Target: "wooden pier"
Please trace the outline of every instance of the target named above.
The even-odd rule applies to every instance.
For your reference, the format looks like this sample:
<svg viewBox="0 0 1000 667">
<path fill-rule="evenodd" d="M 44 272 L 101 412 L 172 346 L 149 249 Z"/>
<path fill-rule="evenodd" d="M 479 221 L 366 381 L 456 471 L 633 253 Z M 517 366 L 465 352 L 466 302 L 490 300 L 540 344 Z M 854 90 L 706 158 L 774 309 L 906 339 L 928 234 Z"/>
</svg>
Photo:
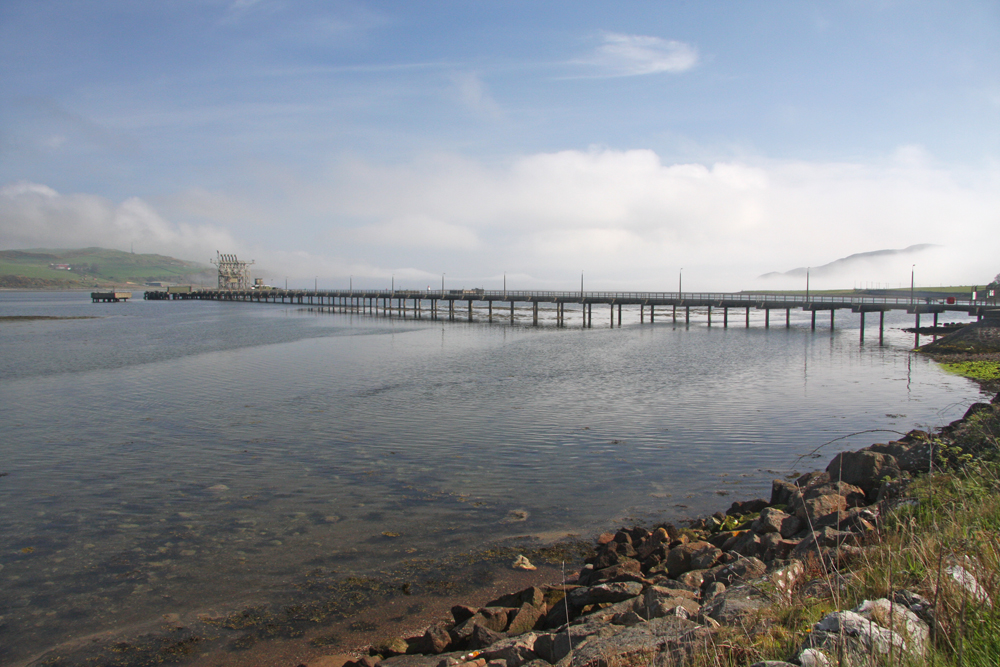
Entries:
<svg viewBox="0 0 1000 667">
<path fill-rule="evenodd" d="M 608 326 L 621 326 L 623 307 L 638 310 L 640 324 L 669 316 L 674 323 L 682 316 L 685 324 L 690 324 L 692 308 L 706 313 L 708 326 L 721 322 L 722 327 L 729 328 L 732 310 L 742 316 L 744 326 L 750 328 L 750 310 L 764 311 L 764 328 L 772 327 L 772 311 L 784 312 L 784 327 L 791 327 L 791 310 L 809 311 L 812 330 L 817 329 L 817 313 L 829 312 L 829 329 L 834 329 L 836 310 L 845 310 L 860 315 L 860 340 L 864 340 L 866 315 L 878 313 L 879 343 L 883 343 L 885 312 L 900 309 L 915 316 L 915 325 L 919 330 L 921 315 L 932 315 L 935 328 L 942 312 L 962 312 L 979 317 L 998 308 L 992 303 L 957 299 L 856 296 L 844 297 L 791 294 L 644 292 L 581 292 L 481 290 L 312 290 L 253 289 L 249 290 L 202 290 L 170 295 L 173 299 L 188 299 L 306 305 L 335 312 L 401 317 L 474 321 L 476 313 L 480 320 L 516 322 L 515 305 L 520 304 L 520 310 L 529 309 L 531 325 L 538 326 L 540 308 L 554 316 L 556 326 L 566 326 L 568 303 L 580 306 L 575 312 L 582 315 L 582 327 L 593 327 L 594 306 L 608 306 Z"/>
</svg>

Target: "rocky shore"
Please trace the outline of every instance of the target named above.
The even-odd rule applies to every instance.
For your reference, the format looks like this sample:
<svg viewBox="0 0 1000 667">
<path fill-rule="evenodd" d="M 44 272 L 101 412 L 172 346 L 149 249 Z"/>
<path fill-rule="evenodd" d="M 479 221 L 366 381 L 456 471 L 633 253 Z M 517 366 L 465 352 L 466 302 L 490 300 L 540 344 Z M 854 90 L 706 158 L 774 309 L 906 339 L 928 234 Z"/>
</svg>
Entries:
<svg viewBox="0 0 1000 667">
<path fill-rule="evenodd" d="M 736 502 L 727 510 L 680 527 L 667 523 L 658 526 L 625 528 L 597 537 L 595 553 L 579 572 L 561 582 L 528 588 L 497 597 L 481 607 L 454 606 L 449 617 L 412 636 L 400 637 L 371 646 L 367 656 L 345 663 L 347 667 L 615 667 L 631 665 L 752 664 L 753 652 L 740 645 L 782 623 L 777 610 L 803 600 L 821 600 L 830 610 L 804 631 L 791 653 L 756 666 L 867 665 L 896 656 L 895 664 L 921 658 L 935 629 L 935 603 L 911 590 L 890 590 L 885 597 L 864 601 L 847 609 L 837 605 L 853 576 L 852 565 L 864 559 L 869 544 L 883 529 L 884 520 L 898 507 L 919 502 L 908 496 L 909 483 L 950 457 L 957 460 L 979 455 L 973 431 L 985 422 L 1000 423 L 1000 394 L 991 402 L 971 405 L 963 418 L 933 433 L 915 430 L 899 440 L 836 455 L 824 471 L 811 472 L 793 480 L 774 480 L 770 497 Z M 943 563 L 944 581 L 981 602 L 986 600 L 978 564 L 968 560 Z M 343 663 L 330 657 L 308 665 L 314 667 Z"/>
</svg>

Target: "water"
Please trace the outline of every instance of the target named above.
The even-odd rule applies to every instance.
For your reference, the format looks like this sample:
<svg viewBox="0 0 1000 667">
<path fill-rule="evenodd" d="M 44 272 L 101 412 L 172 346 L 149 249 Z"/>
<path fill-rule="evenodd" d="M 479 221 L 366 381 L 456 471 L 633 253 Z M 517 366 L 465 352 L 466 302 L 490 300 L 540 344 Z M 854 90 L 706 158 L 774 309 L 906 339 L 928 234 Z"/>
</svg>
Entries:
<svg viewBox="0 0 1000 667">
<path fill-rule="evenodd" d="M 407 561 L 475 550 L 512 536 L 589 535 L 625 522 L 675 520 L 723 509 L 733 500 L 768 495 L 772 478 L 824 465 L 837 451 L 896 438 L 896 432 L 948 423 L 979 397 L 978 387 L 909 352 L 914 338 L 896 328 L 912 324 L 907 315 L 887 315 L 887 345 L 878 346 L 877 321 L 859 345 L 857 315 L 838 314 L 837 329 L 810 331 L 807 313 L 763 329 L 763 313 L 755 313 L 752 328 L 707 326 L 701 314 L 687 327 L 660 314 L 652 327 L 628 311 L 623 328 L 579 328 L 579 311 L 564 330 L 551 326 L 553 314 L 543 310 L 543 326 L 432 321 L 323 313 L 298 306 L 181 301 L 92 304 L 84 293 L 0 293 L 0 317 L 41 315 L 83 319 L 0 321 L 0 474 L 0 662 L 13 665 L 65 640 L 186 610 L 295 596 L 292 584 L 304 569 L 321 566 L 342 575 L 377 573 Z"/>
</svg>

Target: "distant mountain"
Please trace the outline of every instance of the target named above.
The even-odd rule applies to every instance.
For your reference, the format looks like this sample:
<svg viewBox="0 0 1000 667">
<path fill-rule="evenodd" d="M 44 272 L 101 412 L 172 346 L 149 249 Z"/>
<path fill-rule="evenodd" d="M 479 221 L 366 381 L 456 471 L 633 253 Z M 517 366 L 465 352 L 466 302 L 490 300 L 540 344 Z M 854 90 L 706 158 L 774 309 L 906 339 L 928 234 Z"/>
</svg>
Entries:
<svg viewBox="0 0 1000 667">
<path fill-rule="evenodd" d="M 903 249 L 887 249 L 853 254 L 848 256 L 820 266 L 806 268 L 802 267 L 783 272 L 771 272 L 758 276 L 763 279 L 782 277 L 806 277 L 807 270 L 811 276 L 820 277 L 850 270 L 855 267 L 890 258 L 896 259 L 907 256 L 914 256 L 929 249 L 942 247 L 934 244 L 916 244 Z"/>
<path fill-rule="evenodd" d="M 13 288 L 78 288 L 129 285 L 141 286 L 148 282 L 162 282 L 176 284 L 212 284 L 215 280 L 215 268 L 208 265 L 155 254 L 137 254 L 115 250 L 94 247 L 81 249 L 32 249 L 0 251 L 0 287 Z"/>
</svg>

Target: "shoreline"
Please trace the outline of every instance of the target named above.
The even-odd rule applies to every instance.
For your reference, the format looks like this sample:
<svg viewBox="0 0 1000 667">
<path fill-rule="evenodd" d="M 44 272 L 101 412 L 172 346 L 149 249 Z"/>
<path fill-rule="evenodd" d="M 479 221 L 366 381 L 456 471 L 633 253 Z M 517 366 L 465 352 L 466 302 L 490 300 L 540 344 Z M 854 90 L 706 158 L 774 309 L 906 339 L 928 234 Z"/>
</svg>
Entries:
<svg viewBox="0 0 1000 667">
<path fill-rule="evenodd" d="M 492 578 L 484 586 L 471 581 L 471 588 L 444 594 L 426 593 L 410 597 L 408 590 L 386 590 L 380 599 L 369 599 L 367 608 L 360 608 L 336 622 L 320 623 L 299 633 L 252 640 L 241 645 L 239 636 L 220 639 L 222 628 L 238 631 L 238 624 L 219 620 L 237 618 L 241 612 L 215 616 L 193 612 L 183 618 L 164 618 L 159 633 L 146 628 L 139 641 L 129 641 L 120 630 L 82 638 L 45 651 L 23 664 L 52 666 L 84 664 L 109 651 L 116 654 L 120 665 L 156 664 L 155 654 L 167 651 L 172 662 L 195 667 L 248 667 L 259 664 L 316 667 L 340 667 L 351 662 L 356 667 L 372 667 L 379 662 L 365 657 L 367 645 L 389 645 L 403 637 L 422 637 L 424 629 L 447 620 L 454 605 L 475 607 L 518 590 L 563 588 L 568 585 L 596 585 L 637 581 L 646 586 L 660 586 L 668 582 L 649 578 L 647 571 L 629 571 L 601 580 L 588 579 L 596 569 L 594 561 L 608 545 L 635 539 L 636 547 L 657 534 L 655 525 L 652 530 L 634 528 L 601 535 L 596 540 L 598 550 L 589 557 L 592 564 L 565 572 L 538 559 L 545 547 L 532 554 L 530 549 L 512 547 L 484 562 L 480 572 L 490 571 Z M 729 532 L 728 539 L 739 536 L 739 530 L 716 531 L 716 539 L 697 539 L 711 537 L 711 527 L 736 529 L 730 517 L 742 517 L 783 503 L 776 503 L 772 500 L 735 501 L 728 512 L 690 521 L 690 527 L 670 529 L 675 538 L 693 529 L 702 533 L 690 535 L 683 543 L 708 542 L 722 554 L 748 548 L 718 540 L 718 532 Z M 532 572 L 512 570 L 513 553 L 528 553 L 539 569 Z M 207 626 L 221 629 L 216 637 L 197 636 Z M 690 580 L 684 588 L 691 594 L 705 582 Z M 790 483 L 775 479 L 774 489 L 781 485 L 787 493 Z M 817 473 L 805 473 L 797 481 L 813 479 Z M 389 653 L 383 667 L 395 665 Z M 907 437 L 919 438 L 922 431 L 911 431 Z M 406 661 L 396 667 L 421 667 Z M 419 654 L 403 654 L 408 660 L 417 659 Z M 134 661 L 126 656 L 134 650 Z M 958 421 L 942 428 L 954 428 Z M 727 565 L 718 561 L 713 567 Z"/>
</svg>

